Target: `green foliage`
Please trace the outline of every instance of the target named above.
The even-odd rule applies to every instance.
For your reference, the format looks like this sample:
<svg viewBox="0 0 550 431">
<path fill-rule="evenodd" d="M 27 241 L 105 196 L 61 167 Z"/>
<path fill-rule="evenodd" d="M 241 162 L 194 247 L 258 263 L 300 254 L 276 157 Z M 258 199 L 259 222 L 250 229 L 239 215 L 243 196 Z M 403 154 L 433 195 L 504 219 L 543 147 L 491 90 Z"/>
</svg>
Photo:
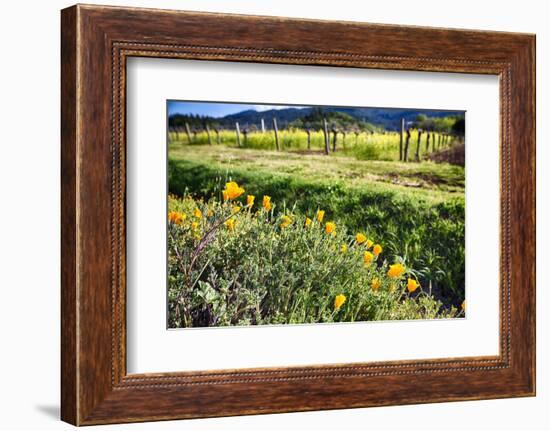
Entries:
<svg viewBox="0 0 550 431">
<path fill-rule="evenodd" d="M 338 322 L 455 317 L 460 315 L 455 308 L 447 310 L 422 287 L 410 294 L 405 287 L 407 278 L 415 278 L 415 272 L 411 270 L 392 278 L 388 273 L 388 265 L 394 262 L 384 251 L 370 262 L 365 263 L 366 246 L 355 243 L 354 232 L 349 232 L 337 219 L 335 234 L 325 232 L 325 223 L 315 219 L 306 227 L 306 218 L 295 208 L 288 208 L 282 203 L 267 211 L 261 207 L 261 197 L 253 206 L 246 206 L 244 197 L 234 201 L 222 203 L 217 197 L 220 193 L 219 187 L 208 201 L 194 199 L 188 195 L 181 199 L 170 197 L 169 208 L 182 218 L 171 222 L 168 227 L 169 271 L 169 327 L 178 327 Z M 338 295 L 346 296 L 342 304 L 334 303 Z M 290 217 L 287 224 L 282 223 L 283 216 Z M 375 279 L 380 283 L 373 289 L 372 284 Z M 201 210 L 198 217 L 195 209 Z"/>
<path fill-rule="evenodd" d="M 464 136 L 465 132 L 465 119 L 463 118 L 459 118 L 461 119 L 457 119 L 455 123 L 452 126 L 452 131 L 456 134 L 460 136 Z"/>
<path fill-rule="evenodd" d="M 465 124 L 465 120 L 463 115 L 459 116 L 433 117 L 428 117 L 423 114 L 419 114 L 414 123 L 414 127 L 424 130 L 431 131 L 435 131 L 441 133 L 452 133 L 459 136 L 464 136 Z"/>
<path fill-rule="evenodd" d="M 207 125 L 214 128 L 219 126 L 219 122 L 214 118 L 207 116 L 203 116 L 196 114 L 175 114 L 169 117 L 169 127 L 183 128 L 187 124 L 191 130 L 203 130 Z"/>
<path fill-rule="evenodd" d="M 316 131 L 322 130 L 324 126 L 324 120 L 326 120 L 329 129 L 335 128 L 339 130 L 345 130 L 350 131 L 354 130 L 365 131 L 376 131 L 381 130 L 380 128 L 363 120 L 358 119 L 344 112 L 336 111 L 329 111 L 319 107 L 312 109 L 308 114 L 295 120 L 289 124 L 289 128 L 308 129 Z"/>
<path fill-rule="evenodd" d="M 171 192 L 182 196 L 188 189 L 207 199 L 218 195 L 221 186 L 228 178 L 242 183 L 249 193 L 257 196 L 268 195 L 280 206 L 293 206 L 295 214 L 312 216 L 319 207 L 325 210 L 327 219 L 336 219 L 351 232 L 363 232 L 384 246 L 385 254 L 390 260 L 403 259 L 406 265 L 413 268 L 423 286 L 430 286 L 446 305 L 460 305 L 464 298 L 464 202 L 463 195 L 434 200 L 429 194 L 413 190 L 406 192 L 396 187 L 381 187 L 374 184 L 350 185 L 343 181 L 335 181 L 327 176 L 326 180 L 304 176 L 299 173 L 257 168 L 245 163 L 236 167 L 235 162 L 228 167 L 214 163 L 173 158 L 169 162 L 169 187 Z"/>
<path fill-rule="evenodd" d="M 418 123 L 422 123 L 426 121 L 429 118 L 424 114 L 418 114 L 415 121 Z"/>
</svg>

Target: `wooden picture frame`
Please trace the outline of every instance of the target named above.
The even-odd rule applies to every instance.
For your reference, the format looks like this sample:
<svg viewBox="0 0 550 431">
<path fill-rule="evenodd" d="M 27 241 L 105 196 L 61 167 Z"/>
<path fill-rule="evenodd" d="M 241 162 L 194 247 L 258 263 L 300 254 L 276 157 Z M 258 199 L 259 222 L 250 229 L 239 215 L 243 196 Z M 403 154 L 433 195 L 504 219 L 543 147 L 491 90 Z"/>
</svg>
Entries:
<svg viewBox="0 0 550 431">
<path fill-rule="evenodd" d="M 81 425 L 360 407 L 526 396 L 535 395 L 535 35 L 233 15 L 77 5 L 62 11 L 61 43 L 62 49 L 62 147 L 61 151 L 62 233 L 61 417 L 65 422 Z M 501 216 L 500 283 L 500 355 L 492 357 L 474 357 L 318 366 L 130 375 L 126 374 L 125 279 L 125 63 L 130 56 L 330 66 L 400 70 L 454 72 L 498 75 L 500 79 Z"/>
</svg>

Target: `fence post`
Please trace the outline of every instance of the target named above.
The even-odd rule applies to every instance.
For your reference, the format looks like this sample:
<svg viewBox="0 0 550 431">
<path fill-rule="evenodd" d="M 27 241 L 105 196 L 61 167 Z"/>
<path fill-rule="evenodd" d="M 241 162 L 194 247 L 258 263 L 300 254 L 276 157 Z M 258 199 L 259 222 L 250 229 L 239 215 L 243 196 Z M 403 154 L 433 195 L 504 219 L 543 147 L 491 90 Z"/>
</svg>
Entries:
<svg viewBox="0 0 550 431">
<path fill-rule="evenodd" d="M 430 134 L 428 130 L 426 137 L 426 154 L 429 150 L 430 140 Z"/>
<path fill-rule="evenodd" d="M 306 129 L 307 137 L 307 149 L 310 150 L 311 150 L 311 131 L 308 127 L 308 129 Z"/>
<path fill-rule="evenodd" d="M 240 137 L 240 131 L 239 124 L 240 123 L 236 122 L 236 132 L 237 144 L 239 148 L 241 146 Z"/>
<path fill-rule="evenodd" d="M 261 127 L 262 133 L 265 133 L 265 125 L 264 118 L 261 118 Z"/>
<path fill-rule="evenodd" d="M 248 129 L 245 127 L 242 131 L 244 139 L 243 142 L 244 147 L 248 146 L 247 145 L 247 141 Z"/>
<path fill-rule="evenodd" d="M 405 127 L 405 119 L 401 117 L 400 139 L 399 148 L 399 161 L 401 161 L 404 159 L 403 154 L 404 135 Z"/>
<path fill-rule="evenodd" d="M 323 132 L 325 140 L 325 155 L 329 155 L 330 148 L 329 145 L 329 138 L 328 125 L 326 119 L 327 118 L 323 118 Z"/>
<path fill-rule="evenodd" d="M 276 148 L 277 151 L 280 151 L 280 147 L 278 135 L 278 130 L 276 118 L 274 116 L 273 120 L 273 124 L 275 140 Z"/>
<path fill-rule="evenodd" d="M 192 142 L 190 128 L 189 129 L 189 125 L 186 121 L 185 123 L 185 128 L 189 145 Z"/>
<path fill-rule="evenodd" d="M 207 133 L 208 141 L 209 145 L 212 145 L 211 135 L 209 126 L 208 123 L 205 127 Z"/>
<path fill-rule="evenodd" d="M 420 152 L 419 154 L 420 148 L 421 138 L 422 134 L 422 130 L 418 130 L 418 136 L 416 150 L 415 159 L 418 163 L 420 160 Z"/>
<path fill-rule="evenodd" d="M 221 141 L 220 143 L 220 132 L 219 127 L 216 127 L 215 130 L 216 135 L 216 139 L 217 145 L 220 145 Z"/>
<path fill-rule="evenodd" d="M 332 128 L 333 138 L 332 151 L 335 152 L 336 152 L 337 138 L 337 133 L 338 133 L 335 127 Z"/>
<path fill-rule="evenodd" d="M 403 161 L 408 162 L 409 160 L 409 142 L 411 139 L 411 129 L 407 129 L 407 137 L 405 141 L 405 148 L 403 151 Z"/>
</svg>

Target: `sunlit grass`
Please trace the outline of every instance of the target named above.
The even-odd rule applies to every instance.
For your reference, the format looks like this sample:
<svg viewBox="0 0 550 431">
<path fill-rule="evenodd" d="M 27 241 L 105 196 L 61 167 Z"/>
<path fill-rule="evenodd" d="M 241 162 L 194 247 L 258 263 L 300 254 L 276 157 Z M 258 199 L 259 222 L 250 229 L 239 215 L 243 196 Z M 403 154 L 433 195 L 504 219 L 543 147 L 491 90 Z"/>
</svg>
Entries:
<svg viewBox="0 0 550 431">
<path fill-rule="evenodd" d="M 295 212 L 304 216 L 319 208 L 324 208 L 327 218 L 338 220 L 346 229 L 362 231 L 386 244 L 385 251 L 389 259 L 401 258 L 416 271 L 422 285 L 432 287 L 435 293 L 445 304 L 458 306 L 464 298 L 464 168 L 428 162 L 413 163 L 361 160 L 332 154 L 328 156 L 303 153 L 232 148 L 222 145 L 190 145 L 174 143 L 169 145 L 169 190 L 180 196 L 190 193 L 207 200 L 219 194 L 220 187 L 228 180 L 234 180 L 244 185 L 248 192 L 256 196 L 269 195 L 280 205 L 294 208 Z"/>
<path fill-rule="evenodd" d="M 328 156 L 317 154 L 303 154 L 292 152 L 261 151 L 220 146 L 191 146 L 174 143 L 170 145 L 170 158 L 205 162 L 220 169 L 259 169 L 277 173 L 304 177 L 310 180 L 343 183 L 347 185 L 360 186 L 369 185 L 380 189 L 399 190 L 407 193 L 421 195 L 426 199 L 437 201 L 462 194 L 464 190 L 464 168 L 448 164 L 438 164 L 433 162 L 407 163 L 397 161 L 391 162 L 372 160 L 357 160 L 332 154 Z"/>
</svg>

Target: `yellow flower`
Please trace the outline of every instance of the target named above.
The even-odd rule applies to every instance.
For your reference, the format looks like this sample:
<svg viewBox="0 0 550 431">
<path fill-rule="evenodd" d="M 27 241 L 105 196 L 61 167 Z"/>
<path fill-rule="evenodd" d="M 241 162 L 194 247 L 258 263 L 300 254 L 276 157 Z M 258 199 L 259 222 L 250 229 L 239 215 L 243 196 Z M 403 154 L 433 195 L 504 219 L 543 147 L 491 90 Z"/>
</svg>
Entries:
<svg viewBox="0 0 550 431">
<path fill-rule="evenodd" d="M 361 233 L 357 233 L 356 236 L 356 241 L 358 244 L 362 244 L 367 241 L 367 237 L 363 234 Z"/>
<path fill-rule="evenodd" d="M 464 300 L 461 305 L 461 308 L 464 312 L 466 308 L 466 300 Z"/>
<path fill-rule="evenodd" d="M 207 217 L 212 217 L 213 215 L 213 211 L 210 209 L 208 209 L 207 213 Z"/>
<path fill-rule="evenodd" d="M 336 224 L 332 222 L 327 222 L 325 226 L 325 231 L 328 235 L 329 234 L 335 233 L 336 228 Z"/>
<path fill-rule="evenodd" d="M 334 302 L 334 308 L 337 312 L 345 302 L 346 300 L 346 296 L 342 294 L 340 294 L 336 296 Z"/>
<path fill-rule="evenodd" d="M 322 222 L 325 214 L 325 211 L 323 210 L 318 210 L 316 216 L 317 221 L 320 223 Z"/>
<path fill-rule="evenodd" d="M 390 266 L 387 275 L 391 278 L 399 278 L 405 272 L 405 268 L 402 264 L 398 263 L 395 264 L 391 265 Z"/>
<path fill-rule="evenodd" d="M 365 265 L 366 265 L 370 264 L 373 260 L 374 259 L 374 255 L 370 252 L 369 251 L 365 251 L 364 254 L 364 261 Z"/>
<path fill-rule="evenodd" d="M 191 226 L 193 230 L 194 230 L 198 229 L 199 225 L 199 223 L 195 221 L 196 222 L 192 222 Z"/>
<path fill-rule="evenodd" d="M 237 198 L 242 195 L 245 191 L 244 188 L 240 187 L 236 182 L 227 182 L 225 188 L 223 192 L 223 196 L 224 200 L 231 200 Z"/>
<path fill-rule="evenodd" d="M 305 222 L 305 227 L 309 227 L 311 225 L 312 221 L 309 217 L 306 217 Z"/>
<path fill-rule="evenodd" d="M 203 215 L 200 209 L 199 208 L 195 208 L 193 214 L 193 216 L 200 219 Z"/>
<path fill-rule="evenodd" d="M 391 292 L 394 292 L 396 290 L 397 286 L 395 284 L 391 284 L 389 288 L 390 293 Z"/>
<path fill-rule="evenodd" d="M 232 210 L 233 214 L 234 214 L 238 213 L 241 209 L 242 208 L 237 205 L 236 205 L 234 206 L 233 206 Z"/>
<path fill-rule="evenodd" d="M 285 215 L 284 214 L 281 218 L 282 222 L 280 225 L 281 228 L 285 228 L 289 226 L 292 222 L 292 220 L 289 216 Z"/>
<path fill-rule="evenodd" d="M 371 241 L 370 239 L 366 241 L 366 248 L 368 249 L 373 245 L 373 241 Z"/>
<path fill-rule="evenodd" d="M 272 208 L 271 201 L 271 197 L 264 194 L 262 204 L 263 208 L 267 211 L 270 211 Z"/>
<path fill-rule="evenodd" d="M 224 224 L 230 231 L 234 230 L 236 224 L 236 220 L 232 218 L 230 218 L 224 222 Z"/>
<path fill-rule="evenodd" d="M 409 278 L 407 282 L 407 288 L 410 293 L 414 292 L 418 287 L 420 287 L 419 283 L 416 280 Z"/>
<path fill-rule="evenodd" d="M 376 291 L 381 287 L 381 284 L 378 278 L 374 278 L 371 283 L 371 288 Z"/>
<path fill-rule="evenodd" d="M 379 244 L 375 244 L 373 248 L 373 253 L 376 257 L 377 256 L 382 252 L 382 248 Z"/>
<path fill-rule="evenodd" d="M 341 247 L 341 251 L 342 253 L 346 253 L 348 249 L 348 248 L 347 244 L 342 244 Z"/>
<path fill-rule="evenodd" d="M 181 225 L 184 220 L 185 220 L 186 216 L 185 214 L 174 211 L 170 211 L 168 214 L 168 218 L 170 222 L 175 223 L 173 224 Z"/>
<path fill-rule="evenodd" d="M 250 207 L 253 206 L 255 198 L 255 196 L 253 195 L 247 195 L 246 204 L 246 205 Z"/>
</svg>

